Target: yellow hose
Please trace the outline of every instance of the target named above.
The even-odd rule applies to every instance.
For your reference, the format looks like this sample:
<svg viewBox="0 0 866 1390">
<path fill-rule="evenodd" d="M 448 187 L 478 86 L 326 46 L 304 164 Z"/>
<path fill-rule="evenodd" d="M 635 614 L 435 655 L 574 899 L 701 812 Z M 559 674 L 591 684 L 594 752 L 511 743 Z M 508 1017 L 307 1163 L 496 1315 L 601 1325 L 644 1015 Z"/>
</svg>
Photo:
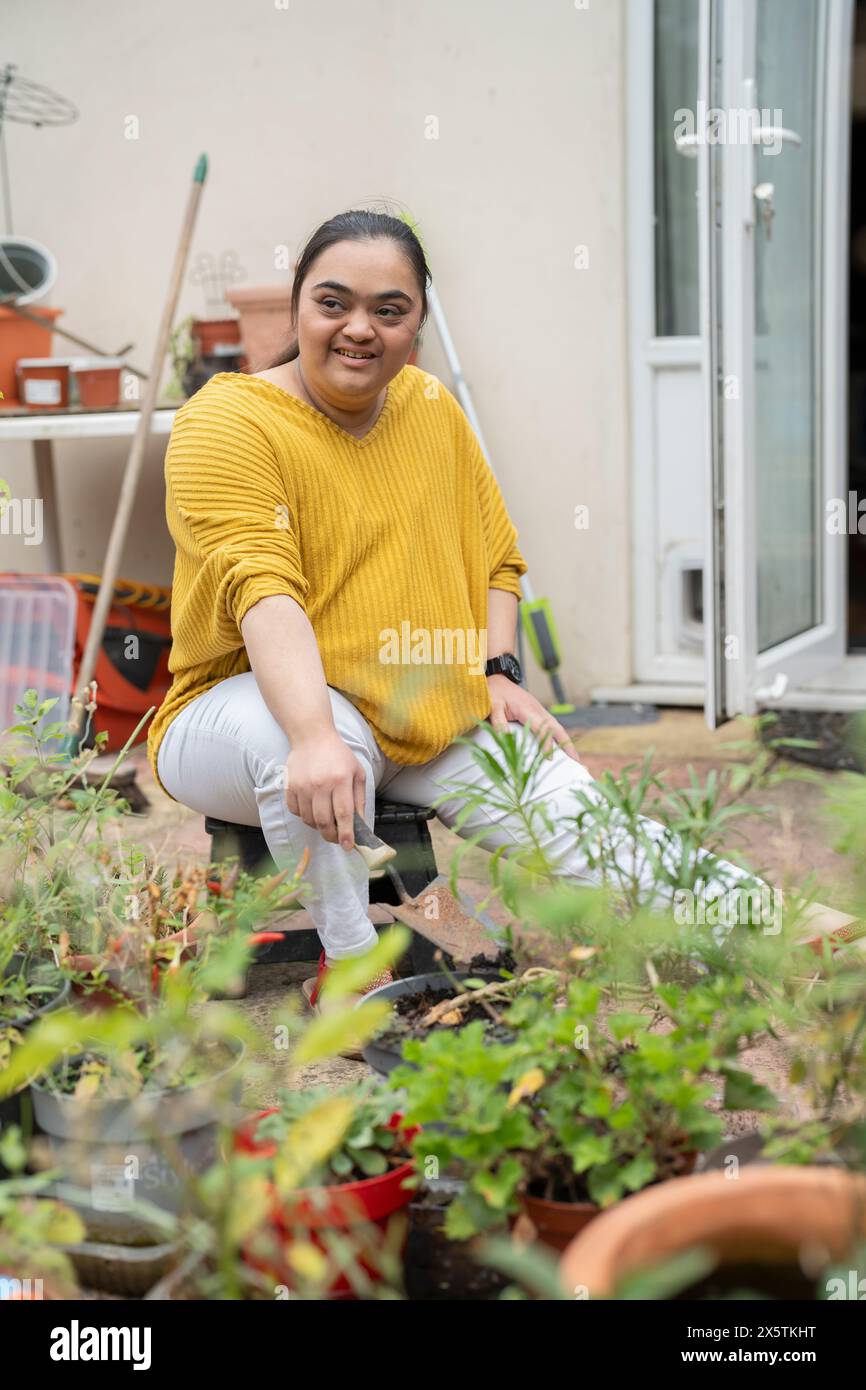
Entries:
<svg viewBox="0 0 866 1390">
<path fill-rule="evenodd" d="M 128 606 L 135 605 L 159 611 L 164 611 L 170 608 L 171 596 L 171 588 L 117 578 L 112 602 L 114 606 Z M 84 598 L 95 603 L 96 593 L 101 583 L 101 575 L 67 573 L 62 576 L 76 585 Z M 84 586 L 93 587 L 93 592 L 89 592 Z"/>
</svg>

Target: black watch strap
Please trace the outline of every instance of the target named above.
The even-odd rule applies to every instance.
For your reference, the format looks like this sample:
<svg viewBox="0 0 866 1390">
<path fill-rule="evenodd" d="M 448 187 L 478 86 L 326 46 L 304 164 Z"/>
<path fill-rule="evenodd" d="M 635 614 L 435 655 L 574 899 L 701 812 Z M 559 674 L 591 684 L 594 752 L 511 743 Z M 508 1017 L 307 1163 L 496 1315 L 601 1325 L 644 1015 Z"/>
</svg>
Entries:
<svg viewBox="0 0 866 1390">
<path fill-rule="evenodd" d="M 509 652 L 488 660 L 485 669 L 485 675 L 502 674 L 519 686 L 522 682 L 522 674 L 520 664 L 514 654 Z"/>
</svg>

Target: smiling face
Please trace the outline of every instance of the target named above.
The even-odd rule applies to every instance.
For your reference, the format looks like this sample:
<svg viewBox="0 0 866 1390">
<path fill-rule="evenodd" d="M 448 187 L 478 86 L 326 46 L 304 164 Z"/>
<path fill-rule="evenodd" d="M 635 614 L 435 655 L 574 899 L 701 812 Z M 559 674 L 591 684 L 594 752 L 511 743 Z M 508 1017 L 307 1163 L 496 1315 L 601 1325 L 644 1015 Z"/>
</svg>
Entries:
<svg viewBox="0 0 866 1390">
<path fill-rule="evenodd" d="M 301 371 L 309 388 L 319 400 L 343 409 L 356 409 L 372 402 L 405 365 L 421 323 L 422 305 L 420 291 L 410 262 L 394 241 L 384 237 L 366 241 L 342 241 L 328 248 L 312 263 L 300 291 L 297 324 Z"/>
</svg>

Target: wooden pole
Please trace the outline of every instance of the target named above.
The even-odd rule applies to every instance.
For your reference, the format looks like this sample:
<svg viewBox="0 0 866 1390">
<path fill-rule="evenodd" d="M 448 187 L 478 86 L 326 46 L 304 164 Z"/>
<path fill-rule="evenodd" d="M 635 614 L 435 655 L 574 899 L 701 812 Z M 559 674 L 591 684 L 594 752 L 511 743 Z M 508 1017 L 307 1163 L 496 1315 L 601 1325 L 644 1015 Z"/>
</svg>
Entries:
<svg viewBox="0 0 866 1390">
<path fill-rule="evenodd" d="M 93 677 L 114 592 L 122 551 L 131 517 L 159 386 L 202 192 L 208 169 L 207 155 L 202 153 L 196 164 L 170 281 L 156 340 L 151 370 L 148 377 L 137 426 L 125 467 L 121 491 L 110 536 L 101 578 L 79 671 L 77 688 L 73 696 L 65 750 L 69 756 L 77 755 L 84 726 L 89 684 Z"/>
</svg>

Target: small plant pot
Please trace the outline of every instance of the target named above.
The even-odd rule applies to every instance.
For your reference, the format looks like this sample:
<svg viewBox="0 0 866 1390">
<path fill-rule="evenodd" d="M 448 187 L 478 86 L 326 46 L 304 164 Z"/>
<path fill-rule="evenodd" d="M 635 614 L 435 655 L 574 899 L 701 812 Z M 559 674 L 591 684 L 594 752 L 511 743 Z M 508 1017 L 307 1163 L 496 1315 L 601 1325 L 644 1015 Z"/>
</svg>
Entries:
<svg viewBox="0 0 866 1390">
<path fill-rule="evenodd" d="M 188 1171 L 201 1172 L 216 1159 L 218 1125 L 224 1104 L 223 1079 L 235 1071 L 229 1100 L 236 1103 L 242 1086 L 238 1067 L 245 1049 L 237 1040 L 231 1046 L 236 1055 L 228 1069 L 193 1086 L 162 1091 L 144 1092 L 131 1100 L 82 1099 L 52 1092 L 42 1082 L 32 1084 L 35 1121 L 45 1137 L 52 1160 L 68 1180 L 90 1184 L 92 1206 L 105 1215 L 115 1214 L 119 1229 L 127 1223 L 126 1214 L 135 1199 L 144 1199 L 168 1211 L 177 1211 L 183 1195 L 182 1176 L 165 1159 L 159 1146 L 159 1135 L 171 1139 Z"/>
<path fill-rule="evenodd" d="M 429 991 L 444 998 L 454 992 L 453 980 L 480 979 L 486 982 L 493 982 L 502 978 L 498 971 L 456 971 L 452 977 L 441 972 L 416 975 L 394 981 L 363 996 L 356 1007 L 373 1000 L 395 1003 L 399 999 L 404 999 L 414 995 L 420 996 Z M 381 1075 L 386 1076 L 397 1066 L 402 1063 L 402 1040 L 393 1043 L 386 1035 L 384 1039 L 375 1037 L 363 1046 L 362 1055 L 365 1062 Z"/>
<path fill-rule="evenodd" d="M 37 1019 L 65 1005 L 70 995 L 70 981 L 63 977 L 58 984 L 56 993 L 47 999 L 43 1005 L 36 1007 L 28 1005 L 22 1013 L 6 1021 L 20 1029 L 28 1027 Z M 19 973 L 26 959 L 23 953 L 17 951 L 11 958 L 4 973 L 7 978 L 14 974 Z"/>
<path fill-rule="evenodd" d="M 20 403 L 17 397 L 17 364 L 22 358 L 47 357 L 52 353 L 53 323 L 63 314 L 65 310 L 39 305 L 34 307 L 43 322 L 35 323 L 26 319 L 12 309 L 0 306 L 0 391 L 6 399 L 0 401 L 0 406 L 12 406 Z"/>
<path fill-rule="evenodd" d="M 240 320 L 236 318 L 222 318 L 220 319 L 202 319 L 194 320 L 190 332 L 193 339 L 197 341 L 199 355 L 203 357 L 213 356 L 215 348 L 219 345 L 241 345 Z"/>
<path fill-rule="evenodd" d="M 77 387 L 79 403 L 85 408 L 116 408 L 120 403 L 121 379 L 123 362 L 121 358 L 82 357 L 73 359 L 71 365 L 75 383 Z"/>
<path fill-rule="evenodd" d="M 26 1086 L 19 1091 L 0 1100 L 0 1135 L 7 1127 L 18 1126 L 27 1133 L 31 1126 L 30 1088 Z M 28 1007 L 21 1015 L 6 1021 L 23 1033 L 39 1018 L 65 1005 L 70 997 L 70 981 L 64 978 L 60 983 L 55 994 L 39 1007 Z M 14 953 L 5 971 L 6 976 L 19 972 L 25 957 L 20 953 Z M 8 1172 L 0 1162 L 0 1178 Z"/>
<path fill-rule="evenodd" d="M 532 1239 L 549 1248 L 559 1251 L 565 1250 L 572 1240 L 591 1222 L 599 1216 L 601 1208 L 589 1201 L 572 1203 L 539 1198 L 524 1194 L 521 1198 L 521 1214 L 515 1223 L 515 1231 L 520 1235 Z"/>
<path fill-rule="evenodd" d="M 325 1253 L 327 1247 L 321 1236 L 327 1231 L 351 1233 L 358 1263 L 373 1283 L 382 1282 L 375 1258 L 376 1240 L 368 1228 L 375 1227 L 384 1234 L 392 1217 L 412 1202 L 415 1190 L 405 1188 L 404 1183 L 415 1171 L 414 1163 L 410 1160 L 378 1176 L 328 1187 L 299 1189 L 295 1197 L 285 1201 L 274 1190 L 271 1223 L 277 1246 L 286 1251 L 298 1235 Z M 236 1132 L 236 1146 L 239 1151 L 267 1158 L 277 1151 L 272 1141 L 256 1142 L 255 1133 L 259 1121 L 276 1112 L 277 1106 L 260 1113 Z M 252 1252 L 244 1252 L 244 1258 L 252 1266 L 273 1277 L 276 1283 L 292 1288 L 296 1280 L 287 1261 L 281 1260 L 276 1269 L 270 1262 L 262 1264 Z M 325 1294 L 330 1298 L 352 1298 L 354 1294 L 349 1278 L 340 1272 Z M 401 1115 L 395 1114 L 390 1122 L 393 1129 L 401 1129 Z M 404 1130 L 407 1141 L 417 1132 L 417 1127 Z"/>
<path fill-rule="evenodd" d="M 141 1297 L 176 1266 L 182 1249 L 181 1241 L 164 1242 L 157 1245 L 128 1247 L 123 1245 L 87 1241 L 79 1244 L 58 1247 L 71 1259 L 80 1283 L 85 1288 L 113 1294 L 122 1297 Z"/>
<path fill-rule="evenodd" d="M 21 358 L 16 366 L 18 396 L 21 403 L 31 410 L 64 408 L 69 405 L 70 369 L 68 358 Z"/>
<path fill-rule="evenodd" d="M 464 1185 L 459 1179 L 432 1179 L 414 1193 L 410 1208 L 410 1227 L 405 1256 L 406 1297 L 413 1301 L 486 1301 L 496 1299 L 510 1280 L 474 1256 L 481 1241 L 477 1238 L 466 1241 L 451 1240 L 445 1233 L 444 1224 L 449 1203 L 462 1192 Z"/>
<path fill-rule="evenodd" d="M 242 340 L 250 371 L 259 371 L 268 365 L 269 361 L 286 347 L 291 336 L 291 287 L 287 284 L 273 284 L 261 286 L 240 286 L 226 290 L 226 299 L 240 314 Z"/>
</svg>

